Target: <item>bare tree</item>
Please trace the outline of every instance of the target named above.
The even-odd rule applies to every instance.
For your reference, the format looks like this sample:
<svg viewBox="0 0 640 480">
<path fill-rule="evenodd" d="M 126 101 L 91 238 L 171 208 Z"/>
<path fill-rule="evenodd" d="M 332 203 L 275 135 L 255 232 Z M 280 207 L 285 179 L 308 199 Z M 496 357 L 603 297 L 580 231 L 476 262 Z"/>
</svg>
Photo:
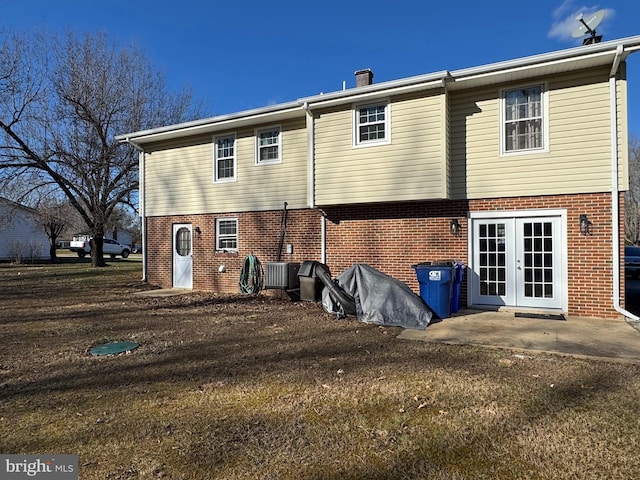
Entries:
<svg viewBox="0 0 640 480">
<path fill-rule="evenodd" d="M 625 198 L 625 244 L 637 244 L 640 240 L 640 140 L 636 137 L 631 137 L 629 143 L 629 189 L 626 193 Z"/>
<path fill-rule="evenodd" d="M 54 203 L 47 206 L 42 206 L 37 210 L 40 221 L 46 234 L 49 239 L 50 245 L 50 259 L 51 263 L 56 263 L 57 261 L 56 247 L 57 241 L 66 226 L 66 219 L 68 212 L 69 204 Z"/>
<path fill-rule="evenodd" d="M 31 190 L 54 188 L 63 194 L 79 213 L 93 235 L 92 262 L 94 266 L 105 266 L 102 249 L 105 226 L 117 205 L 136 206 L 138 185 L 138 157 L 133 148 L 114 141 L 115 134 L 146 129 L 188 120 L 199 116 L 198 108 L 193 106 L 191 93 L 187 90 L 176 93 L 169 92 L 163 75 L 136 48 L 120 48 L 109 42 L 104 34 L 87 34 L 81 38 L 71 34 L 61 37 L 41 37 L 22 34 L 4 38 L 0 46 L 0 174 L 6 180 L 29 174 Z"/>
</svg>

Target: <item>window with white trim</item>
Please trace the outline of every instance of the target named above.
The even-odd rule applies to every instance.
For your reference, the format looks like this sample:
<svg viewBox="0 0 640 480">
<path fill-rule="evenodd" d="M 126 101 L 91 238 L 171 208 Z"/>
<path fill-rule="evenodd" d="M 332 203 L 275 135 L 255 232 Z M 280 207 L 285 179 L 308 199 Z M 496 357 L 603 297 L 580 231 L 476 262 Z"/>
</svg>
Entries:
<svg viewBox="0 0 640 480">
<path fill-rule="evenodd" d="M 216 251 L 227 251 L 238 252 L 238 220 L 235 218 L 223 218 L 219 219 L 216 219 Z"/>
<path fill-rule="evenodd" d="M 390 115 L 388 102 L 366 105 L 359 105 L 354 108 L 354 145 L 359 146 L 382 144 L 390 142 Z"/>
<path fill-rule="evenodd" d="M 272 126 L 264 129 L 257 129 L 255 133 L 256 139 L 256 164 L 260 164 L 279 163 L 281 160 L 281 150 L 282 146 L 281 135 L 281 128 L 278 126 Z"/>
<path fill-rule="evenodd" d="M 546 148 L 546 137 L 545 133 L 546 125 L 545 91 L 542 85 L 536 85 L 502 91 L 502 153 L 511 153 L 541 150 Z"/>
<path fill-rule="evenodd" d="M 235 181 L 236 177 L 236 152 L 235 145 L 236 139 L 235 135 L 231 135 L 227 136 L 214 138 L 214 182 L 224 182 Z"/>
</svg>

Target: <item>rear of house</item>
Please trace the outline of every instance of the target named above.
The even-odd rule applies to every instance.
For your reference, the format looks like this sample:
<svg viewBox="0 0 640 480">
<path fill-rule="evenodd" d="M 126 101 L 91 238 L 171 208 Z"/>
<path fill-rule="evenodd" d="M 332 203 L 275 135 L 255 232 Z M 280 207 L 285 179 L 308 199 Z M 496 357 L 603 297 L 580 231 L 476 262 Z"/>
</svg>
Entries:
<svg viewBox="0 0 640 480">
<path fill-rule="evenodd" d="M 624 192 L 628 187 L 626 105 L 626 57 L 640 45 L 640 36 L 451 72 L 447 71 L 376 84 L 369 70 L 356 72 L 358 87 L 261 109 L 120 136 L 140 149 L 146 280 L 161 286 L 235 293 L 245 255 L 254 254 L 263 262 L 317 260 L 328 265 L 334 275 L 356 263 L 365 262 L 419 290 L 412 265 L 423 261 L 459 260 L 468 266 L 462 297 L 467 306 L 557 311 L 580 316 L 617 317 L 624 311 L 624 277 L 620 263 L 624 222 Z"/>
</svg>

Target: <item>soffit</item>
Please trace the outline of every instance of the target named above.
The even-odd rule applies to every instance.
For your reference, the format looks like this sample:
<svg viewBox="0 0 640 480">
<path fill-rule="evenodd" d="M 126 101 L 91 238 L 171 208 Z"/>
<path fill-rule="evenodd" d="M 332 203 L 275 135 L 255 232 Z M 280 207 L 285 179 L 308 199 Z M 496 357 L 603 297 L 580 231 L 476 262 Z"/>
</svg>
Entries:
<svg viewBox="0 0 640 480">
<path fill-rule="evenodd" d="M 607 51 L 584 56 L 558 60 L 554 60 L 527 65 L 517 66 L 493 71 L 475 72 L 471 69 L 453 72 L 447 86 L 448 90 L 455 90 L 475 88 L 501 83 L 517 82 L 536 77 L 544 77 L 581 70 L 588 70 L 612 64 L 616 55 L 616 51 Z"/>
<path fill-rule="evenodd" d="M 145 131 L 138 132 L 130 135 L 120 135 L 115 138 L 120 141 L 126 141 L 131 140 L 134 144 L 142 145 L 175 139 L 239 129 L 249 127 L 253 128 L 296 118 L 303 118 L 306 112 L 296 103 L 291 106 L 283 108 L 283 104 L 276 108 L 267 108 L 241 112 L 230 115 L 225 115 L 202 120 Z"/>
</svg>

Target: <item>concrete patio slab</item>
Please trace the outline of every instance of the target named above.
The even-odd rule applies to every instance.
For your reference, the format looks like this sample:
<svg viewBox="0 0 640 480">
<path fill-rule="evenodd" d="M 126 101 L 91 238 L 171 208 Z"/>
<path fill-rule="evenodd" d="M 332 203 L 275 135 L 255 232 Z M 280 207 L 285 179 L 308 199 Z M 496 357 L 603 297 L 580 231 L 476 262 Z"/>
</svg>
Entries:
<svg viewBox="0 0 640 480">
<path fill-rule="evenodd" d="M 426 330 L 404 330 L 397 338 L 439 343 L 473 345 L 509 349 L 517 351 L 544 352 L 577 357 L 602 359 L 625 362 L 640 363 L 640 332 L 623 319 L 609 319 L 568 317 L 564 320 L 533 319 L 515 317 L 514 312 L 505 312 L 464 310 L 451 317 L 430 325 Z"/>
</svg>

